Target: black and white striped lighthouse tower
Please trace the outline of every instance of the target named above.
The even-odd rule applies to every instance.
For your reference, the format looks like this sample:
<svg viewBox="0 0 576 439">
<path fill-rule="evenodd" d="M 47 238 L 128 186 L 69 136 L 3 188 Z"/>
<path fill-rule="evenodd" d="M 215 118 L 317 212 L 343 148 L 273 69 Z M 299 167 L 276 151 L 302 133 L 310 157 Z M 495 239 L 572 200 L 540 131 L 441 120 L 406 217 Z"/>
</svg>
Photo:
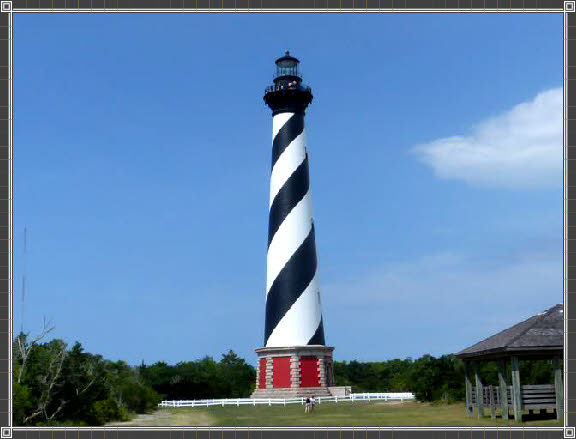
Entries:
<svg viewBox="0 0 576 439">
<path fill-rule="evenodd" d="M 326 347 L 317 274 L 317 261 L 315 245 L 315 233 L 310 192 L 308 155 L 304 126 L 305 110 L 313 98 L 310 87 L 304 86 L 299 70 L 299 61 L 287 53 L 277 60 L 274 84 L 266 88 L 264 100 L 272 111 L 273 118 L 272 129 L 273 133 L 272 164 L 270 187 L 266 298 L 265 347 L 255 350 L 258 356 L 256 397 L 277 397 L 313 395 L 327 395 L 332 384 L 332 347 Z"/>
</svg>

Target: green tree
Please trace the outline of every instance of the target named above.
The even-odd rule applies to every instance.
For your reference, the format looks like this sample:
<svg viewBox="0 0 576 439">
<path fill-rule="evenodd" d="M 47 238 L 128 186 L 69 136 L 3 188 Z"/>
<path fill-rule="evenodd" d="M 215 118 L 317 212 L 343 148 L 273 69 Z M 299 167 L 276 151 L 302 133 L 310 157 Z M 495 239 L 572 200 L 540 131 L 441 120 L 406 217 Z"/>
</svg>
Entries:
<svg viewBox="0 0 576 439">
<path fill-rule="evenodd" d="M 230 349 L 227 354 L 223 354 L 219 366 L 221 370 L 220 376 L 225 384 L 224 393 L 228 398 L 235 398 L 248 397 L 253 389 L 256 377 L 255 369 L 246 363 L 245 360 L 239 357 Z"/>
<path fill-rule="evenodd" d="M 14 399 L 13 404 L 15 425 L 101 425 L 108 421 L 125 419 L 129 411 L 142 412 L 156 407 L 161 397 L 148 385 L 144 384 L 137 368 L 133 368 L 122 362 L 111 362 L 103 360 L 102 356 L 85 352 L 78 341 L 70 350 L 62 340 L 55 339 L 45 343 L 28 342 L 26 335 L 20 333 L 15 341 L 18 346 L 14 359 L 13 389 Z"/>
</svg>

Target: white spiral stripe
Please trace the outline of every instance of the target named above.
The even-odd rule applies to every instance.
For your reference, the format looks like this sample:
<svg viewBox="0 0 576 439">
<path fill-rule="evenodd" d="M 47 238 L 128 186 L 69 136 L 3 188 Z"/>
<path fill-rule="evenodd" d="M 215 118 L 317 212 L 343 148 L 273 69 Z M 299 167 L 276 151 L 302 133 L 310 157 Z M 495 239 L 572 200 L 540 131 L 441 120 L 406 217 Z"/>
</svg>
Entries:
<svg viewBox="0 0 576 439">
<path fill-rule="evenodd" d="M 321 319 L 321 312 L 319 298 L 319 290 L 316 275 L 302 294 L 287 312 L 274 329 L 266 344 L 268 347 L 272 346 L 276 347 L 285 346 L 297 346 L 306 345 L 315 333 Z"/>
<path fill-rule="evenodd" d="M 274 116 L 273 117 L 273 128 L 272 139 L 273 141 L 279 131 L 282 127 L 290 118 L 294 113 L 281 113 Z"/>
<path fill-rule="evenodd" d="M 304 130 L 300 135 L 293 140 L 280 156 L 273 167 L 270 180 L 270 195 L 269 206 L 272 206 L 273 201 L 277 194 L 291 175 L 295 171 L 305 158 L 306 154 L 305 149 L 305 134 Z"/>
<path fill-rule="evenodd" d="M 292 210 L 284 220 L 275 234 L 268 249 L 267 258 L 267 295 L 274 281 L 282 269 L 297 250 L 309 234 L 312 226 L 311 215 L 311 206 L 310 191 L 303 198 Z"/>
</svg>

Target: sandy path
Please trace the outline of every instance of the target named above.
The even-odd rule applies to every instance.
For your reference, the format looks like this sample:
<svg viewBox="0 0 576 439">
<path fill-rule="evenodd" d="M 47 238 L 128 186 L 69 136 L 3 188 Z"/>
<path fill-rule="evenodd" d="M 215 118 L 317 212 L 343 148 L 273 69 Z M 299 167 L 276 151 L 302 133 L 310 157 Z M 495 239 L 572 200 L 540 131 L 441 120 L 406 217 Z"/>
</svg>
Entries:
<svg viewBox="0 0 576 439">
<path fill-rule="evenodd" d="M 105 425 L 110 426 L 165 426 L 208 426 L 212 425 L 214 420 L 209 415 L 202 411 L 195 412 L 185 411 L 179 413 L 176 411 L 159 410 L 148 414 L 140 414 L 130 421 L 124 422 L 114 422 Z"/>
</svg>

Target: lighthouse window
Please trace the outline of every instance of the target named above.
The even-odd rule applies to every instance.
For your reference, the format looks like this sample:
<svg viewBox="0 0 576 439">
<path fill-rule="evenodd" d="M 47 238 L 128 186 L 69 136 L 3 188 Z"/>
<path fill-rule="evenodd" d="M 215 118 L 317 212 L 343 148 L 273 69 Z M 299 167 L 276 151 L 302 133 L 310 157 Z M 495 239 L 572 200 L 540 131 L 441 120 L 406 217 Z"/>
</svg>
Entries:
<svg viewBox="0 0 576 439">
<path fill-rule="evenodd" d="M 291 75 L 298 75 L 297 71 L 297 67 L 279 67 L 277 71 L 278 75 L 278 76 Z"/>
<path fill-rule="evenodd" d="M 287 75 L 298 76 L 298 62 L 292 59 L 286 59 L 277 62 L 277 76 L 283 76 Z"/>
</svg>

